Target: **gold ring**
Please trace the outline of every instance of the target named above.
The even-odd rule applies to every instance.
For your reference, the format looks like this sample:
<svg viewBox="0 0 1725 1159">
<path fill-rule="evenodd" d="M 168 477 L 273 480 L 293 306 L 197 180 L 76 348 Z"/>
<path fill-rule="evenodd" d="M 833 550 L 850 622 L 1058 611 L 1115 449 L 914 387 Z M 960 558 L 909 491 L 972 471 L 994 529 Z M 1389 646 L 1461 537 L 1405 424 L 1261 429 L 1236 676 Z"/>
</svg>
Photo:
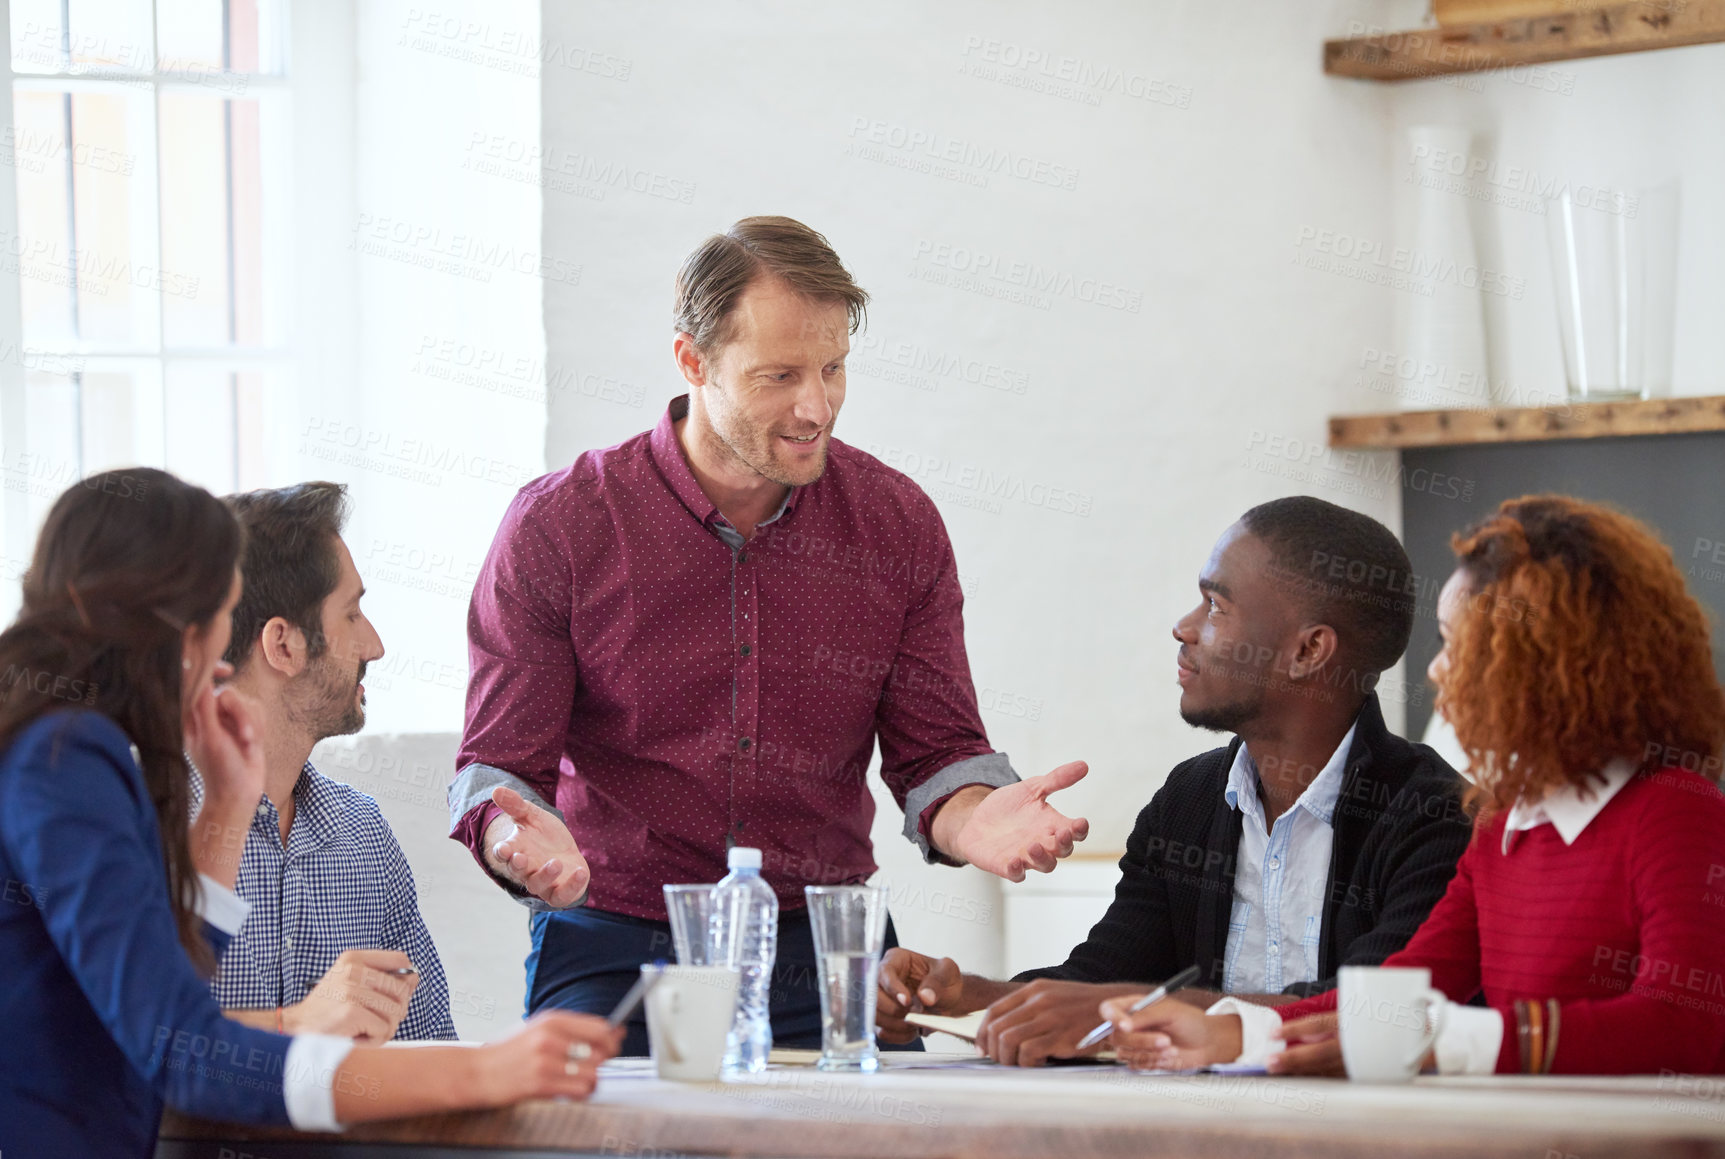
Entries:
<svg viewBox="0 0 1725 1159">
<path fill-rule="evenodd" d="M 570 1059 L 586 1059 L 592 1056 L 592 1046 L 585 1042 L 577 1042 L 569 1045 L 566 1053 Z"/>
</svg>

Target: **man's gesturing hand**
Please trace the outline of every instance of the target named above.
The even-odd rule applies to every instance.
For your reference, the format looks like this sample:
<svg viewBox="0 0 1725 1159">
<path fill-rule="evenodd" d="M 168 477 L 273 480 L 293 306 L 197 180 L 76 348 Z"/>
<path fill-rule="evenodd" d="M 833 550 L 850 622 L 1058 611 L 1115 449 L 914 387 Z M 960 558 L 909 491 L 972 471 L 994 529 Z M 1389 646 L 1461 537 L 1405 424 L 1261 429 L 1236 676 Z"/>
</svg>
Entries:
<svg viewBox="0 0 1725 1159">
<path fill-rule="evenodd" d="M 915 1041 L 922 1030 L 904 1020 L 904 1015 L 912 1011 L 948 1015 L 964 1013 L 960 1002 L 963 992 L 963 979 L 957 964 L 950 958 L 936 959 L 896 946 L 885 953 L 879 970 L 876 1021 L 880 1040 L 896 1045 Z"/>
<path fill-rule="evenodd" d="M 493 790 L 492 800 L 503 812 L 485 829 L 484 848 L 486 861 L 495 873 L 557 909 L 578 905 L 585 898 L 590 880 L 590 870 L 569 830 L 554 813 L 529 803 L 518 792 L 500 785 Z"/>
<path fill-rule="evenodd" d="M 934 845 L 944 853 L 1014 882 L 1023 881 L 1029 868 L 1048 873 L 1088 835 L 1088 821 L 1066 817 L 1047 803 L 1046 797 L 1081 780 L 1089 770 L 1086 762 L 1076 761 L 1061 766 L 1049 773 L 991 790 L 974 785 L 958 792 L 935 816 Z"/>
</svg>

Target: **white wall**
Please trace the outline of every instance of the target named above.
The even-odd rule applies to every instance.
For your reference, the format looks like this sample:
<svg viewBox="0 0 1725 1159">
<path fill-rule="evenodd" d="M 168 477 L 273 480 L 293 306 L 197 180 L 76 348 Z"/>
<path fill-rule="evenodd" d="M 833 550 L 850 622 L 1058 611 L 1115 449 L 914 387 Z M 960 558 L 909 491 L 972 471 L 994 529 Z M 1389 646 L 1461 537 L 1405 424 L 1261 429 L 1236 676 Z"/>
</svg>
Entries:
<svg viewBox="0 0 1725 1159">
<path fill-rule="evenodd" d="M 578 276 L 572 268 L 541 257 L 539 238 L 540 195 L 533 172 L 492 173 L 477 165 L 473 142 L 500 135 L 532 142 L 539 133 L 538 10 L 532 3 L 460 2 L 430 6 L 387 0 L 366 0 L 358 5 L 356 114 L 357 198 L 344 241 L 353 247 L 360 329 L 357 406 L 308 416 L 303 437 L 313 449 L 307 470 L 352 483 L 356 513 L 347 537 L 368 590 L 367 607 L 389 653 L 366 676 L 372 727 L 381 731 L 446 733 L 460 730 L 466 677 L 465 612 L 474 577 L 505 507 L 518 487 L 543 472 L 544 415 L 541 290 L 551 278 Z"/>
<path fill-rule="evenodd" d="M 1082 756 L 1094 771 L 1064 802 L 1093 821 L 1092 849 L 1114 852 L 1171 764 L 1215 742 L 1178 720 L 1169 627 L 1195 600 L 1195 574 L 1217 533 L 1256 501 L 1309 490 L 1396 523 L 1396 486 L 1369 480 L 1360 462 L 1305 461 L 1332 412 L 1375 408 L 1349 386 L 1364 342 L 1385 340 L 1392 313 L 1386 290 L 1296 264 L 1303 228 L 1386 235 L 1392 227 L 1386 90 L 1321 75 L 1319 41 L 1355 20 L 1417 21 L 1422 4 L 1282 3 L 924 3 L 896 0 L 859 8 L 734 2 L 667 5 L 649 22 L 632 3 L 545 5 L 545 39 L 630 62 L 626 80 L 548 66 L 544 74 L 546 163 L 658 176 L 661 190 L 693 188 L 686 202 L 599 184 L 545 192 L 545 249 L 583 262 L 580 285 L 546 285 L 548 360 L 639 386 L 646 402 L 634 409 L 574 391 L 552 392 L 547 448 L 553 467 L 648 427 L 680 385 L 670 358 L 671 281 L 679 261 L 706 235 L 749 213 L 789 213 L 824 231 L 874 300 L 868 332 L 854 346 L 841 437 L 918 477 L 946 516 L 964 580 L 971 665 L 993 741 L 1027 774 Z M 958 922 L 915 905 L 895 907 L 908 938 L 998 962 L 1000 923 Z M 990 900 L 994 883 L 914 866 L 890 805 L 877 826 L 876 848 L 899 889 L 940 884 Z M 922 140 L 973 158 L 1000 149 L 1021 160 L 1029 179 L 961 160 L 932 171 Z M 1053 273 L 1057 288 L 1032 304 L 1007 299 L 1019 263 Z M 1031 498 L 995 499 L 979 490 L 980 473 L 1009 473 Z M 1086 300 L 1102 282 L 1126 310 Z M 965 382 L 963 365 L 992 381 Z"/>
</svg>

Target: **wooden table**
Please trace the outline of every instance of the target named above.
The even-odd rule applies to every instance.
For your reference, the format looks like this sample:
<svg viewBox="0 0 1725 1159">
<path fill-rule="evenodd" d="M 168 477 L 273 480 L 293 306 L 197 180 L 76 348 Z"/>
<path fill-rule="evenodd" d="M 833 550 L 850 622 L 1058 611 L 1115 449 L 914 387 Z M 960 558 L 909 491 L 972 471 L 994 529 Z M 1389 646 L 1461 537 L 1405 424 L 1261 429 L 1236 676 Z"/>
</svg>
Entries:
<svg viewBox="0 0 1725 1159">
<path fill-rule="evenodd" d="M 834 1075 L 803 1066 L 775 1066 L 763 1074 L 712 1085 L 659 1082 L 646 1059 L 608 1063 L 596 1096 L 586 1104 L 535 1102 L 496 1112 L 453 1114 L 362 1126 L 336 1137 L 229 1126 L 167 1116 L 157 1159 L 280 1159 L 468 1156 L 478 1149 L 514 1156 L 598 1155 L 656 1159 L 667 1156 L 818 1157 L 822 1159 L 974 1159 L 1317 1156 L 1327 1159 L 1383 1159 L 1387 1155 L 1564 1159 L 1725 1156 L 1725 1078 L 1423 1078 L 1408 1086 L 1368 1086 L 1341 1081 L 1213 1075 L 1151 1076 L 1106 1067 L 954 1069 L 952 1056 L 925 1056 L 919 1064 L 900 1056 L 875 1075 Z"/>
</svg>

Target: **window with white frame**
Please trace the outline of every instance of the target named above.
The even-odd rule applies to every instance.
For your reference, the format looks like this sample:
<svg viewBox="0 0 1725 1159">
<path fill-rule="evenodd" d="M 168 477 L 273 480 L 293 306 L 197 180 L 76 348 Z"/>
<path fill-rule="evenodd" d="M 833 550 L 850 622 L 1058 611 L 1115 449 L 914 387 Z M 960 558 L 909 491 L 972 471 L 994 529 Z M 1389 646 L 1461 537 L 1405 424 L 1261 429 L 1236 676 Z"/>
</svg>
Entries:
<svg viewBox="0 0 1725 1159">
<path fill-rule="evenodd" d="M 57 494 L 90 472 L 131 464 L 162 466 L 219 494 L 263 484 L 268 399 L 280 393 L 291 370 L 287 336 L 291 179 L 285 0 L 10 0 L 13 123 L 8 149 L 17 189 L 17 227 L 5 250 L 18 276 L 23 372 L 23 460 L 7 463 L 8 488 L 28 494 L 29 523 L 36 526 Z"/>
</svg>

